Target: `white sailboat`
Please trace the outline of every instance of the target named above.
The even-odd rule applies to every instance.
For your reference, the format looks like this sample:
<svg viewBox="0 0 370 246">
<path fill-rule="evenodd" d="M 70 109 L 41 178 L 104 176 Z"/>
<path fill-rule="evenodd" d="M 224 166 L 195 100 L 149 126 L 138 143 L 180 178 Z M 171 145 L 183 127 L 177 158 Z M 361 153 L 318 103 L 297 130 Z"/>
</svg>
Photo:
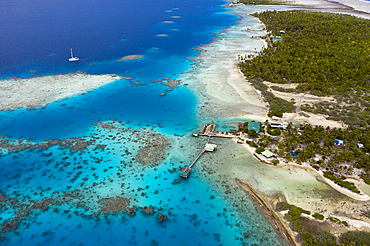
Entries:
<svg viewBox="0 0 370 246">
<path fill-rule="evenodd" d="M 77 61 L 80 59 L 77 57 L 73 57 L 72 47 L 71 50 L 71 58 L 69 58 L 70 63 L 71 62 Z"/>
</svg>

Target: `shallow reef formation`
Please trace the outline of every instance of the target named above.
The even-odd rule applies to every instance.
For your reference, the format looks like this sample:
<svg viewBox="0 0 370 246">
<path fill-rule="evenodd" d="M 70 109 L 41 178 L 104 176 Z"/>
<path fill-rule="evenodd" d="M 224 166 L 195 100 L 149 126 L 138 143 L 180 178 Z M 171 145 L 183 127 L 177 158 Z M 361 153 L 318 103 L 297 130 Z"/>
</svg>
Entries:
<svg viewBox="0 0 370 246">
<path fill-rule="evenodd" d="M 181 83 L 181 81 L 179 80 L 173 80 L 175 79 L 171 80 L 169 79 L 166 81 L 162 81 L 162 84 L 166 85 L 170 87 L 168 90 L 172 90 L 173 88 L 178 87 Z"/>
<path fill-rule="evenodd" d="M 76 138 L 61 140 L 60 139 L 54 140 L 53 139 L 49 140 L 44 140 L 40 142 L 32 142 L 32 140 L 9 140 L 3 137 L 2 137 L 0 141 L 0 149 L 5 150 L 9 153 L 14 153 L 26 150 L 31 150 L 38 149 L 40 150 L 47 149 L 53 146 L 58 145 L 62 147 L 70 150 L 74 152 L 77 151 L 81 151 L 85 149 L 93 143 L 93 141 L 82 138 Z M 48 153 L 46 155 L 50 155 L 53 153 Z"/>
<path fill-rule="evenodd" d="M 94 217 L 98 220 L 111 214 L 126 213 L 131 216 L 135 215 L 137 210 L 141 208 L 141 212 L 150 215 L 155 213 L 153 205 L 137 208 L 139 207 L 134 206 L 129 209 L 130 199 L 122 196 L 107 197 L 98 199 L 99 200 L 93 199 L 91 195 L 95 193 L 93 190 L 81 189 L 74 189 L 76 190 L 60 192 L 54 191 L 51 198 L 44 198 L 40 200 L 31 200 L 29 196 L 22 196 L 15 192 L 15 196 L 10 196 L 0 193 L 0 210 L 14 210 L 13 216 L 1 223 L 0 240 L 4 238 L 7 232 L 14 231 L 21 226 L 28 224 L 29 217 L 34 214 L 34 210 L 41 211 L 47 211 L 50 207 L 53 212 L 67 214 L 71 213 L 76 216 L 80 216 L 88 218 Z M 168 217 L 164 215 L 160 215 L 158 218 L 160 222 Z"/>
<path fill-rule="evenodd" d="M 145 206 L 142 210 L 143 213 L 152 214 L 154 213 L 154 209 L 152 205 L 148 206 L 150 207 Z"/>
<path fill-rule="evenodd" d="M 136 157 L 136 160 L 140 163 L 145 165 L 149 164 L 153 164 L 157 162 L 159 162 L 165 158 L 166 154 L 165 149 L 166 151 L 166 148 L 170 143 L 169 139 L 162 135 L 158 134 L 150 134 L 147 139 L 146 146 L 140 149 Z"/>
<path fill-rule="evenodd" d="M 161 222 L 167 219 L 167 216 L 163 214 L 159 213 L 158 214 L 158 221 Z"/>
<path fill-rule="evenodd" d="M 126 212 L 126 209 L 130 202 L 129 199 L 122 197 L 112 197 L 110 198 L 104 198 L 99 200 L 98 202 L 101 206 L 101 212 L 106 213 L 111 213 Z"/>
<path fill-rule="evenodd" d="M 123 123 L 119 121 L 107 119 L 107 121 L 94 123 L 95 128 L 92 135 L 66 139 L 54 139 L 35 141 L 31 139 L 9 139 L 3 136 L 0 137 L 0 155 L 4 157 L 8 155 L 18 159 L 29 158 L 29 151 L 36 150 L 32 154 L 32 159 L 28 168 L 33 168 L 34 155 L 40 155 L 40 160 L 37 164 L 37 170 L 42 170 L 43 174 L 39 178 L 49 181 L 59 181 L 57 188 L 43 187 L 43 182 L 37 187 L 25 181 L 25 186 L 14 183 L 14 187 L 8 186 L 5 191 L 0 191 L 0 212 L 11 214 L 5 218 L 0 218 L 0 240 L 5 240 L 19 229 L 27 228 L 34 217 L 45 211 L 60 213 L 66 216 L 80 216 L 84 218 L 109 221 L 112 214 L 125 214 L 133 217 L 138 211 L 148 216 L 153 215 L 153 219 L 160 221 L 167 219 L 166 215 L 162 214 L 154 216 L 157 211 L 153 205 L 139 207 L 140 203 L 137 198 L 146 199 L 149 193 L 149 184 L 142 188 L 133 186 L 125 181 L 126 175 L 132 175 L 137 179 L 144 179 L 144 169 L 151 168 L 157 169 L 158 163 L 166 157 L 166 150 L 171 142 L 166 136 L 156 133 L 154 128 L 133 129 L 124 125 L 130 122 Z M 24 180 L 28 178 L 30 174 L 23 168 L 24 162 L 20 167 L 21 172 L 13 177 L 23 184 Z M 106 193 L 107 188 L 114 181 L 119 180 L 121 189 Z M 121 161 L 114 163 L 110 157 L 114 156 Z M 161 207 L 157 210 L 166 213 Z M 8 175 L 13 175 L 10 170 Z"/>
<path fill-rule="evenodd" d="M 39 210 L 44 211 L 48 210 L 50 205 L 53 203 L 53 199 L 48 198 L 39 200 L 30 200 L 28 196 L 21 197 L 19 193 L 15 193 L 15 196 L 10 196 L 3 194 L 0 189 L 0 211 L 14 210 L 12 217 L 6 220 L 1 223 L 0 238 L 3 238 L 5 233 L 9 231 L 17 229 L 23 219 L 24 219 L 32 214 L 34 210 Z M 0 217 L 0 221 L 2 220 Z"/>
</svg>

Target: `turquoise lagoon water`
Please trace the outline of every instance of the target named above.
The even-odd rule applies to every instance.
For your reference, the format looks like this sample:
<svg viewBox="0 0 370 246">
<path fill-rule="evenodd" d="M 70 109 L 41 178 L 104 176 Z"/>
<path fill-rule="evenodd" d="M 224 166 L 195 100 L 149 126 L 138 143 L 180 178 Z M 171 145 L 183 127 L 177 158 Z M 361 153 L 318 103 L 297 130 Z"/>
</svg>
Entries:
<svg viewBox="0 0 370 246">
<path fill-rule="evenodd" d="M 188 164 L 202 148 L 204 139 L 190 140 L 190 133 L 198 129 L 199 120 L 196 116 L 197 100 L 184 83 L 170 91 L 166 85 L 153 81 L 167 78 L 174 79 L 191 68 L 188 58 L 197 55 L 195 48 L 212 41 L 218 31 L 236 23 L 237 17 L 228 14 L 221 1 L 198 0 L 182 1 L 165 0 L 160 2 L 145 1 L 70 1 L 24 1 L 8 1 L 0 6 L 2 39 L 0 39 L 0 52 L 5 58 L 0 60 L 0 77 L 5 78 L 62 74 L 80 71 L 92 74 L 113 73 L 132 78 L 144 84 L 138 85 L 123 79 L 82 95 L 50 104 L 44 108 L 34 110 L 20 109 L 0 113 L 0 134 L 10 141 L 27 140 L 40 143 L 47 139 L 61 139 L 82 138 L 96 142 L 80 151 L 73 151 L 57 145 L 42 149 L 37 148 L 10 153 L 3 149 L 0 159 L 0 189 L 14 204 L 1 200 L 4 206 L 0 208 L 1 231 L 32 203 L 51 198 L 64 202 L 51 204 L 47 210 L 31 209 L 31 213 L 17 221 L 16 228 L 0 234 L 0 245 L 221 245 L 280 245 L 284 244 L 247 196 L 241 190 L 234 190 L 235 196 L 241 198 L 235 207 L 235 201 L 226 197 L 223 190 L 215 190 L 212 185 L 219 180 L 207 180 L 207 172 L 193 172 L 191 177 L 178 183 L 172 183 L 179 178 L 179 167 Z M 134 159 L 139 150 L 149 141 L 153 132 L 162 134 L 172 141 L 163 160 L 144 167 Z M 100 210 L 99 199 L 118 196 L 130 199 L 129 207 L 154 206 L 154 214 L 141 213 L 139 208 L 133 217 L 121 212 L 115 214 L 94 216 L 94 212 Z M 87 206 L 82 207 L 62 199 L 62 195 L 77 189 Z M 141 60 L 114 62 L 124 56 L 133 54 L 145 55 Z M 81 60 L 76 63 L 68 63 L 70 47 Z M 113 129 L 106 129 L 92 123 L 107 122 L 117 127 Z M 166 220 L 159 222 L 157 212 L 168 216 Z M 96 144 L 105 145 L 104 150 L 95 150 Z M 226 121 L 222 121 L 221 127 L 228 128 Z M 159 95 L 166 90 L 166 96 Z M 164 37 L 157 34 L 169 35 Z"/>
</svg>

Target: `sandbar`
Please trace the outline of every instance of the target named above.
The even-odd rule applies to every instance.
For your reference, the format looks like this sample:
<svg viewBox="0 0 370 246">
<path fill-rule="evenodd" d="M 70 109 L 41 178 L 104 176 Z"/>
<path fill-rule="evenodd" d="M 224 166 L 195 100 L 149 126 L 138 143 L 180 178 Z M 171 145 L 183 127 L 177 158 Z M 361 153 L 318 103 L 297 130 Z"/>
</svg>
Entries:
<svg viewBox="0 0 370 246">
<path fill-rule="evenodd" d="M 23 79 L 15 78 L 3 80 L 0 80 L 0 110 L 9 110 L 27 107 L 28 108 L 32 108 L 43 107 L 50 103 L 71 97 L 82 94 L 123 78 L 114 74 L 98 75 L 91 75 L 83 73 L 69 73 L 71 74 L 57 75 L 52 75 Z"/>
<path fill-rule="evenodd" d="M 321 0 L 291 0 L 287 2 L 296 5 L 302 5 L 304 9 L 308 9 L 309 10 L 325 12 L 336 13 L 348 14 L 363 18 L 370 19 L 370 3 L 365 1 L 351 0 L 337 0 L 333 1 Z"/>
</svg>

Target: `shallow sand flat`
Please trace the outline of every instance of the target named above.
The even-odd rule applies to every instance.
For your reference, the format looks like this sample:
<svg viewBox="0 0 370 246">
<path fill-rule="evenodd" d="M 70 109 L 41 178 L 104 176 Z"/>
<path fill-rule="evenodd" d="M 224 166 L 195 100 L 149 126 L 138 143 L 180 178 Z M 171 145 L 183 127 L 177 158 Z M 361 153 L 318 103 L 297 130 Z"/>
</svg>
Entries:
<svg viewBox="0 0 370 246">
<path fill-rule="evenodd" d="M 218 150 L 202 159 L 201 167 L 207 166 L 213 170 L 215 175 L 220 176 L 215 180 L 228 180 L 231 184 L 233 179 L 237 178 L 246 183 L 265 197 L 267 201 L 271 202 L 282 195 L 286 198 L 288 202 L 309 210 L 325 214 L 325 216 L 344 217 L 365 221 L 369 224 L 370 220 L 362 214 L 366 211 L 370 210 L 370 201 L 357 201 L 340 193 L 325 182 L 322 177 L 310 168 L 304 166 L 300 167 L 285 165 L 281 165 L 275 166 L 262 163 L 240 145 L 228 140 L 212 139 L 218 146 Z"/>
<path fill-rule="evenodd" d="M 339 13 L 348 14 L 363 18 L 370 19 L 370 2 L 361 1 L 357 0 L 338 0 L 334 1 L 320 0 L 291 0 L 287 2 L 290 3 L 300 5 L 305 5 L 304 9 L 309 9 L 314 11 L 318 11 L 335 13 Z"/>
<path fill-rule="evenodd" d="M 84 93 L 100 87 L 107 84 L 123 78 L 116 75 L 106 74 L 108 75 L 91 75 L 80 73 L 71 73 L 73 74 L 58 75 L 54 75 L 24 79 L 14 79 L 0 80 L 0 110 L 8 110 L 26 107 L 32 108 L 44 106 L 50 103 Z"/>
<path fill-rule="evenodd" d="M 216 117 L 251 118 L 263 121 L 266 120 L 267 108 L 260 96 L 250 84 L 245 80 L 244 76 L 238 71 L 237 64 L 238 55 L 243 55 L 253 54 L 261 50 L 264 44 L 261 40 L 253 38 L 251 36 L 262 36 L 266 34 L 262 31 L 264 26 L 258 19 L 247 15 L 249 14 L 268 9 L 285 9 L 285 7 L 279 6 L 249 6 L 245 7 L 238 7 L 230 9 L 231 14 L 242 17 L 236 25 L 229 28 L 218 33 L 218 37 L 211 43 L 200 48 L 200 54 L 196 57 L 192 59 L 194 63 L 193 70 L 181 76 L 181 80 L 190 85 L 194 92 L 200 100 L 202 105 L 198 111 L 202 119 L 208 119 Z M 254 31 L 246 32 L 247 27 Z"/>
</svg>

